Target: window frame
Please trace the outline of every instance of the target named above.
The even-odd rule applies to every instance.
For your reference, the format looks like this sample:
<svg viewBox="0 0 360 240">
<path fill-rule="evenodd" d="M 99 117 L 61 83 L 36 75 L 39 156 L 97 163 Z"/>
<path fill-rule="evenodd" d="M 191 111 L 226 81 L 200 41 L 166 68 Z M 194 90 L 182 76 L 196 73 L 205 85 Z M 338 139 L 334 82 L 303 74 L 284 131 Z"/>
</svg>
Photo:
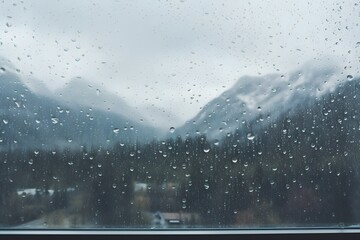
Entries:
<svg viewBox="0 0 360 240">
<path fill-rule="evenodd" d="M 258 239 L 262 240 L 273 239 L 287 240 L 308 239 L 320 240 L 325 239 L 329 240 L 336 239 L 360 239 L 360 228 L 348 228 L 300 229 L 294 228 L 292 229 L 281 229 L 277 230 L 263 229 L 255 229 L 251 230 L 247 229 L 241 230 L 232 229 L 214 230 L 210 229 L 192 230 L 177 229 L 173 230 L 169 229 L 157 230 L 125 229 L 127 230 L 111 229 L 95 229 L 91 230 L 87 229 L 56 230 L 52 229 L 27 230 L 23 229 L 17 230 L 0 230 L 0 239 L 16 239 L 26 237 L 36 239 L 93 239 L 160 239 L 205 239 L 209 240 L 214 239 L 243 239 L 248 240 Z"/>
</svg>

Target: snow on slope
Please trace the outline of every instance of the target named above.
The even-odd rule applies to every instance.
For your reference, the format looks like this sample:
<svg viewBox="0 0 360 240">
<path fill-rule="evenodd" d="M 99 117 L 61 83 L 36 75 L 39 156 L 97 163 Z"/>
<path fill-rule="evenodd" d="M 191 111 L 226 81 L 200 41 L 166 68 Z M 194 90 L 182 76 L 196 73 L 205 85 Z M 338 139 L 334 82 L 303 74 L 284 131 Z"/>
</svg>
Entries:
<svg viewBox="0 0 360 240">
<path fill-rule="evenodd" d="M 183 136 L 188 135 L 192 136 L 196 134 L 206 134 L 209 139 L 219 139 L 232 132 L 245 126 L 254 121 L 262 122 L 268 119 L 274 120 L 280 115 L 288 111 L 295 111 L 296 107 L 303 103 L 313 100 L 329 92 L 334 90 L 339 82 L 346 78 L 340 73 L 340 69 L 336 66 L 332 64 L 324 64 L 317 61 L 310 61 L 297 70 L 286 74 L 272 74 L 261 76 L 247 76 L 241 77 L 233 87 L 223 93 L 218 97 L 209 102 L 194 118 L 181 127 L 177 129 L 176 134 Z"/>
</svg>

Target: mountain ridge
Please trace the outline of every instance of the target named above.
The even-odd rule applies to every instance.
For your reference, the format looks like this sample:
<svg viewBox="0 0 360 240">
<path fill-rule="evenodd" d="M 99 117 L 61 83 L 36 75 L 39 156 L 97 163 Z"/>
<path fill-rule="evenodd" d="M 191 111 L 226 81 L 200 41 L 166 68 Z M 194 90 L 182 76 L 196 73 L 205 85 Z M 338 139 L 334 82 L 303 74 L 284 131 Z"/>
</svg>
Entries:
<svg viewBox="0 0 360 240">
<path fill-rule="evenodd" d="M 150 140 L 156 135 L 154 129 L 148 126 L 143 125 L 125 116 L 120 116 L 110 111 L 105 111 L 82 106 L 75 103 L 69 104 L 59 101 L 55 98 L 44 95 L 40 95 L 32 91 L 24 84 L 16 73 L 3 67 L 0 77 L 0 150 L 22 149 L 33 148 L 31 149 L 54 148 L 71 148 L 83 146 L 94 146 L 98 147 L 112 145 L 120 142 L 125 144 L 138 141 L 142 142 Z"/>
</svg>

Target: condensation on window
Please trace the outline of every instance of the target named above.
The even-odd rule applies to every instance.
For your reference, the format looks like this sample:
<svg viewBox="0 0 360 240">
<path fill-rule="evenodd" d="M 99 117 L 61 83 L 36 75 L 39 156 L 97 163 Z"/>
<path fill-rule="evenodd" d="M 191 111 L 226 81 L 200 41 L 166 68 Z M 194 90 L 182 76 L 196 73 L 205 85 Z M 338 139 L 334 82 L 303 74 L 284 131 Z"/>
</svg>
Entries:
<svg viewBox="0 0 360 240">
<path fill-rule="evenodd" d="M 238 229 L 313 227 L 358 227 L 360 222 L 360 167 L 358 159 L 360 155 L 360 10 L 359 1 L 211 1 L 125 1 L 121 0 L 109 1 L 45 1 L 4 1 L 0 2 L 0 229 L 136 228 L 149 229 L 181 228 Z"/>
</svg>

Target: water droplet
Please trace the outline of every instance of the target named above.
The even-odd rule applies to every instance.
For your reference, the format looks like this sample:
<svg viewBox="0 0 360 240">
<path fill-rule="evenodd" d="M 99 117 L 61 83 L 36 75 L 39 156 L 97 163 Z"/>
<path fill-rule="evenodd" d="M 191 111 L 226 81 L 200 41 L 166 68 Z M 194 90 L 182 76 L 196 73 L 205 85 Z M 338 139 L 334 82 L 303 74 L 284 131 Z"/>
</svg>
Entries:
<svg viewBox="0 0 360 240">
<path fill-rule="evenodd" d="M 120 132 L 120 129 L 118 128 L 114 128 L 113 131 L 116 135 L 117 134 Z"/>
<path fill-rule="evenodd" d="M 118 186 L 114 183 L 112 186 L 113 189 L 116 189 L 117 187 Z"/>
<path fill-rule="evenodd" d="M 4 67 L 0 67 L 0 73 L 4 73 L 6 70 Z"/>
<path fill-rule="evenodd" d="M 204 184 L 204 187 L 207 191 L 210 187 L 209 184 Z"/>
<path fill-rule="evenodd" d="M 353 76 L 351 75 L 347 75 L 347 78 L 350 82 L 353 78 Z"/>
<path fill-rule="evenodd" d="M 216 146 L 220 145 L 219 144 L 219 140 L 215 139 L 214 144 Z"/>
<path fill-rule="evenodd" d="M 253 141 L 255 137 L 252 133 L 248 133 L 247 135 L 247 139 L 251 141 Z"/>
<path fill-rule="evenodd" d="M 69 161 L 68 164 L 70 166 L 72 166 L 74 163 L 71 161 Z"/>
<path fill-rule="evenodd" d="M 169 131 L 170 133 L 174 133 L 175 132 L 175 128 L 174 127 L 170 127 Z"/>
<path fill-rule="evenodd" d="M 237 158 L 233 158 L 232 161 L 234 164 L 238 162 L 238 159 Z"/>
<path fill-rule="evenodd" d="M 59 121 L 59 119 L 55 117 L 52 117 L 51 120 L 53 124 L 57 124 Z"/>
<path fill-rule="evenodd" d="M 98 89 L 96 89 L 96 94 L 98 97 L 101 93 L 102 92 Z"/>
<path fill-rule="evenodd" d="M 9 120 L 5 119 L 3 119 L 3 123 L 6 124 L 10 123 L 9 122 Z"/>
<path fill-rule="evenodd" d="M 203 151 L 206 153 L 210 152 L 210 148 L 206 147 L 205 147 Z"/>
<path fill-rule="evenodd" d="M 249 187 L 249 191 L 250 193 L 254 192 L 254 188 L 253 187 Z"/>
</svg>

